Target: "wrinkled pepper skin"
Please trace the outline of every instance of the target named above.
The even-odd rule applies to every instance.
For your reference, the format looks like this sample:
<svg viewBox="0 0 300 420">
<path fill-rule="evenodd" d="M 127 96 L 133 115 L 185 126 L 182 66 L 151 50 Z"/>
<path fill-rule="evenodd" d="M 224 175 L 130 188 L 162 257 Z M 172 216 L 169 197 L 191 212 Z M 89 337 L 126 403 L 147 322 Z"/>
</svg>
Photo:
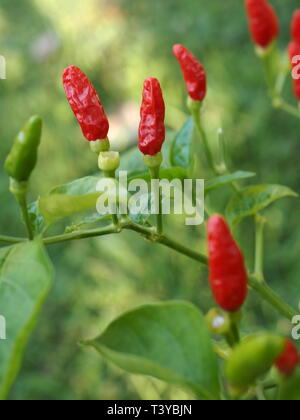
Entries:
<svg viewBox="0 0 300 420">
<path fill-rule="evenodd" d="M 205 70 L 203 66 L 193 55 L 187 48 L 182 45 L 178 44 L 173 46 L 173 52 L 179 63 L 181 67 L 186 85 L 186 88 L 191 99 L 198 101 L 203 101 L 206 95 L 207 89 L 207 83 L 206 74 Z"/>
<path fill-rule="evenodd" d="M 300 67 L 299 66 L 300 61 L 294 62 L 292 61 L 295 56 L 300 56 L 300 44 L 298 44 L 293 41 L 289 44 L 288 49 L 288 53 L 291 61 L 291 65 L 297 74 L 295 76 L 299 77 L 299 78 L 293 78 L 294 93 L 299 102 L 300 100 L 300 74 L 300 70 L 297 71 L 296 66 Z"/>
<path fill-rule="evenodd" d="M 291 32 L 292 40 L 296 43 L 300 45 L 300 10 L 296 10 L 293 16 L 291 28 Z"/>
<path fill-rule="evenodd" d="M 165 126 L 164 122 L 165 118 L 165 105 L 161 88 L 158 80 L 150 77 L 144 81 L 144 85 L 140 115 L 141 119 L 139 129 L 139 150 L 145 155 L 154 156 L 161 152 L 162 146 L 165 140 Z"/>
<path fill-rule="evenodd" d="M 109 123 L 103 107 L 98 95 L 94 87 L 88 78 L 78 67 L 70 66 L 63 71 L 63 83 L 67 98 L 70 105 L 77 120 L 81 127 L 84 137 L 89 141 L 105 140 L 107 137 L 109 129 Z"/>
<path fill-rule="evenodd" d="M 209 260 L 210 282 L 211 286 L 216 302 L 225 310 L 229 312 L 234 312 L 239 310 L 246 300 L 248 281 L 243 254 L 235 241 L 225 220 L 220 216 L 217 215 L 210 218 L 208 222 L 208 240 Z"/>
<path fill-rule="evenodd" d="M 237 346 L 236 346 L 231 354 L 227 363 L 225 372 L 231 386 L 237 390 L 235 391 L 245 391 L 250 386 L 254 384 L 256 380 L 269 371 L 272 367 L 274 362 L 283 350 L 284 348 L 284 338 L 268 334 L 260 334 L 247 337 Z"/>
<path fill-rule="evenodd" d="M 17 136 L 13 144 L 11 151 L 6 159 L 4 167 L 10 177 L 19 182 L 25 182 L 29 180 L 31 174 L 37 163 L 38 149 L 40 143 L 42 131 L 42 119 L 38 116 L 32 116 Z"/>
<path fill-rule="evenodd" d="M 270 3 L 266 0 L 246 0 L 245 4 L 249 22 L 249 29 L 254 43 L 262 48 L 267 48 L 277 37 L 279 33 L 279 21 L 275 12 L 273 8 Z"/>
<path fill-rule="evenodd" d="M 284 350 L 277 359 L 275 363 L 275 365 L 280 372 L 284 375 L 287 376 L 291 376 L 299 365 L 300 359 L 297 347 L 294 344 L 291 340 L 286 340 Z"/>
</svg>

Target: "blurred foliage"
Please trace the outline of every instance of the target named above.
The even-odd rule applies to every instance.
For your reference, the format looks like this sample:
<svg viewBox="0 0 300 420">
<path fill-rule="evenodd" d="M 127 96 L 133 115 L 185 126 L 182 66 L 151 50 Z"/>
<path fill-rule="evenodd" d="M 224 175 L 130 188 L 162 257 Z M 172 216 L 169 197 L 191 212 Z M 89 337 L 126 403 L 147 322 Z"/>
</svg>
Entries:
<svg viewBox="0 0 300 420">
<path fill-rule="evenodd" d="M 229 146 L 233 168 L 257 172 L 257 183 L 279 183 L 290 187 L 299 193 L 300 175 L 298 168 L 299 140 L 299 121 L 270 107 L 261 67 L 249 38 L 242 0 L 213 1 L 191 0 L 184 2 L 177 0 L 91 0 L 86 2 L 39 0 L 0 0 L 0 53 L 7 59 L 7 80 L 0 82 L 0 121 L 1 131 L 0 154 L 2 162 L 10 147 L 14 135 L 31 114 L 39 113 L 45 121 L 40 160 L 32 181 L 32 199 L 46 192 L 54 185 L 97 172 L 96 162 L 81 134 L 65 99 L 61 83 L 61 72 L 70 64 L 78 65 L 87 73 L 97 88 L 110 115 L 112 141 L 122 150 L 135 141 L 142 82 L 149 75 L 158 77 L 163 85 L 167 106 L 167 125 L 176 130 L 186 118 L 185 93 L 179 69 L 172 55 L 171 45 L 180 42 L 190 47 L 206 66 L 209 80 L 209 94 L 206 107 L 206 123 L 212 139 L 216 138 L 217 127 L 223 126 Z M 120 236 L 66 244 L 51 248 L 50 252 L 57 269 L 56 283 L 26 353 L 26 359 L 11 398 L 28 400 L 93 399 L 186 398 L 185 394 L 156 381 L 128 375 L 105 363 L 94 353 L 77 346 L 80 339 L 94 336 L 113 318 L 127 309 L 148 301 L 178 298 L 193 301 L 205 312 L 212 306 L 212 299 L 207 284 L 207 274 L 198 265 L 159 246 L 153 246 L 129 233 Z M 267 277 L 272 286 L 295 306 L 299 300 L 299 269 L 300 231 L 297 209 L 300 203 L 291 198 L 267 210 L 268 221 L 266 263 Z M 286 332 L 288 327 L 271 309 L 252 295 L 245 310 L 244 327 L 248 330 L 257 330 L 263 326 Z M 0 168 L 1 232 L 14 235 L 22 229 L 18 217 L 18 210 L 7 190 L 8 178 Z M 199 249 L 205 250 L 204 229 L 183 228 L 182 220 L 170 220 L 170 228 L 178 237 Z M 292 12 L 298 5 L 298 0 L 273 0 L 282 23 L 281 47 L 285 47 L 289 39 L 289 23 Z M 253 226 L 249 219 L 242 223 L 240 239 L 251 263 L 253 246 Z M 224 210 L 224 195 L 216 192 L 209 203 L 215 210 Z M 292 100 L 290 83 L 286 83 L 286 95 Z M 203 163 L 201 177 L 208 177 Z"/>
</svg>

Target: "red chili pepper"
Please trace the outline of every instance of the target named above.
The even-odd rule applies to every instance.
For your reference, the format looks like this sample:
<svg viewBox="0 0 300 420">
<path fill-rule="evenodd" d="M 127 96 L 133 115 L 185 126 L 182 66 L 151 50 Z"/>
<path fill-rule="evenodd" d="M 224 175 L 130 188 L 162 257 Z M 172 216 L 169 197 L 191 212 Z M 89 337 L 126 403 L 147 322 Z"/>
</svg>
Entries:
<svg viewBox="0 0 300 420">
<path fill-rule="evenodd" d="M 139 128 L 139 150 L 145 155 L 155 155 L 160 152 L 165 138 L 165 127 L 164 123 L 165 115 L 165 106 L 162 92 L 159 81 L 157 79 L 149 77 L 145 80 L 144 85 L 141 109 L 141 120 Z"/>
<path fill-rule="evenodd" d="M 260 47 L 265 48 L 269 46 L 272 42 L 279 34 L 279 21 L 275 12 L 273 8 L 267 0 L 246 0 L 246 8 L 248 16 L 250 33 L 251 33 L 253 41 Z"/>
<path fill-rule="evenodd" d="M 210 218 L 208 225 L 208 238 L 209 258 L 210 280 L 212 290 L 217 303 L 225 310 L 229 312 L 236 312 L 244 303 L 247 296 L 247 284 L 248 286 L 247 275 L 243 255 L 232 235 L 226 221 L 220 216 L 217 215 Z"/>
<path fill-rule="evenodd" d="M 89 141 L 103 140 L 107 138 L 109 127 L 109 123 L 103 107 L 98 95 L 94 87 L 88 78 L 78 67 L 72 66 L 66 68 L 63 74 L 63 83 L 68 101 L 81 127 L 84 137 Z"/>
<path fill-rule="evenodd" d="M 206 95 L 207 89 L 206 77 L 206 73 L 204 68 L 202 64 L 197 60 L 187 48 L 182 45 L 177 45 L 173 46 L 173 51 L 175 56 L 179 62 L 184 76 L 188 93 L 191 98 L 196 101 L 203 101 Z"/>
<path fill-rule="evenodd" d="M 300 45 L 293 41 L 289 44 L 288 49 L 288 53 L 290 57 L 291 63 L 292 68 L 296 70 L 292 72 L 293 77 L 294 91 L 296 97 L 300 102 L 300 68 L 297 72 L 296 65 L 298 69 L 299 68 L 300 60 L 296 61 L 293 61 L 294 57 L 299 56 L 300 58 Z"/>
<path fill-rule="evenodd" d="M 288 376 L 292 375 L 294 371 L 299 364 L 300 360 L 298 350 L 294 344 L 291 340 L 286 340 L 285 347 L 284 351 L 283 352 L 278 358 L 275 363 L 275 365 L 280 372 L 285 375 Z"/>
<path fill-rule="evenodd" d="M 292 40 L 297 43 L 300 44 L 300 10 L 296 10 L 293 16 L 291 28 Z"/>
</svg>

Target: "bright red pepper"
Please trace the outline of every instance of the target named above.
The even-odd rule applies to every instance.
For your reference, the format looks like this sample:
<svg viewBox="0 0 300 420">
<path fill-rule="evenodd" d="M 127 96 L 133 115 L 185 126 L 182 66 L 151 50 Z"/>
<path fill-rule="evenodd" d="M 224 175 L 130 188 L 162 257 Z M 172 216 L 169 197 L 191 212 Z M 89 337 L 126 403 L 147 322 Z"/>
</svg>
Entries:
<svg viewBox="0 0 300 420">
<path fill-rule="evenodd" d="M 179 62 L 183 73 L 188 93 L 191 98 L 196 101 L 203 101 L 206 95 L 207 89 L 206 73 L 204 68 L 202 64 L 197 60 L 187 48 L 182 45 L 178 45 L 173 46 L 173 51 L 175 56 Z"/>
<path fill-rule="evenodd" d="M 298 10 L 294 13 L 292 21 L 291 30 L 292 40 L 297 43 L 300 44 L 300 10 Z"/>
<path fill-rule="evenodd" d="M 145 155 L 149 155 L 154 156 L 160 152 L 165 139 L 165 126 L 164 122 L 165 116 L 165 105 L 162 92 L 159 81 L 157 79 L 149 77 L 144 81 L 144 85 L 141 109 L 140 113 L 141 117 L 141 120 L 139 128 L 139 150 Z"/>
<path fill-rule="evenodd" d="M 236 312 L 244 303 L 247 296 L 247 285 L 248 287 L 247 272 L 245 266 L 243 254 L 235 241 L 225 220 L 220 216 L 217 215 L 210 218 L 208 225 L 208 238 L 209 258 L 210 280 L 212 290 L 217 303 L 225 310 L 229 312 Z"/>
<path fill-rule="evenodd" d="M 300 360 L 298 350 L 294 344 L 291 340 L 286 340 L 284 352 L 276 359 L 275 365 L 280 372 L 285 375 L 288 376 L 292 375 L 296 368 L 299 364 Z"/>
<path fill-rule="evenodd" d="M 292 76 L 293 76 L 294 92 L 296 97 L 300 102 L 300 70 L 297 71 L 297 68 L 299 68 L 300 60 L 294 61 L 294 57 L 299 56 L 300 58 L 300 44 L 297 43 L 293 41 L 289 44 L 288 49 L 288 53 L 290 57 L 291 63 L 291 65 L 294 70 Z"/>
<path fill-rule="evenodd" d="M 267 48 L 278 35 L 279 33 L 279 21 L 275 12 L 273 8 L 267 0 L 245 0 L 246 8 L 248 16 L 250 33 L 251 33 L 254 43 L 263 48 Z"/>
<path fill-rule="evenodd" d="M 94 87 L 88 78 L 78 67 L 72 66 L 66 68 L 63 74 L 63 83 L 68 101 L 81 127 L 84 137 L 89 141 L 103 140 L 107 138 L 109 127 L 109 123 L 103 107 L 98 95 Z"/>
</svg>

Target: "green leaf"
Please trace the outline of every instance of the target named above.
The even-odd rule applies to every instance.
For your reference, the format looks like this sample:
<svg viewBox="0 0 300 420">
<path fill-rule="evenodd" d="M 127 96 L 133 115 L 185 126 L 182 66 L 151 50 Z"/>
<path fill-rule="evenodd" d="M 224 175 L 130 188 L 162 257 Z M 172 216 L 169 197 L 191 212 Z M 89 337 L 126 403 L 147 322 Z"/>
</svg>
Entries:
<svg viewBox="0 0 300 420">
<path fill-rule="evenodd" d="M 176 136 L 171 147 L 170 156 L 170 160 L 172 165 L 176 167 L 180 167 L 187 170 L 191 167 L 192 159 L 192 147 L 194 131 L 194 126 L 193 119 L 189 118 Z"/>
<path fill-rule="evenodd" d="M 119 170 L 120 171 L 127 171 L 133 176 L 136 174 L 145 172 L 145 165 L 143 161 L 142 155 L 137 146 L 136 146 L 121 154 L 121 164 Z"/>
<path fill-rule="evenodd" d="M 67 184 L 61 185 L 54 188 L 50 191 L 50 195 L 58 195 L 56 194 L 67 195 L 80 196 L 87 195 L 95 193 L 97 186 L 97 184 L 101 178 L 101 177 L 88 176 L 83 178 L 78 179 Z"/>
<path fill-rule="evenodd" d="M 215 178 L 206 182 L 205 185 L 205 192 L 207 193 L 228 184 L 244 179 L 250 178 L 256 176 L 256 174 L 251 172 L 238 171 L 231 174 L 222 175 Z"/>
<path fill-rule="evenodd" d="M 217 362 L 208 330 L 203 316 L 195 306 L 182 302 L 169 302 L 157 304 L 151 304 L 140 307 L 123 315 L 112 323 L 103 334 L 91 341 L 84 343 L 97 349 L 106 359 L 129 372 L 137 374 L 149 375 L 170 383 L 187 387 L 203 399 L 211 400 L 220 398 L 220 388 Z"/>
<path fill-rule="evenodd" d="M 279 390 L 279 398 L 277 399 L 284 401 L 300 401 L 300 366 L 293 375 L 289 377 L 283 378 L 282 379 Z"/>
<path fill-rule="evenodd" d="M 41 242 L 37 241 L 28 242 L 11 247 L 0 249 L 0 313 L 6 318 L 6 333 L 7 339 L 0 342 L 0 400 L 4 400 L 7 396 L 14 381 L 19 371 L 25 347 L 33 329 L 39 312 L 52 284 L 53 274 L 53 269 L 50 261 Z"/>
<path fill-rule="evenodd" d="M 65 195 L 55 194 L 40 198 L 39 203 L 39 207 L 40 213 L 49 225 L 50 224 L 60 219 L 83 211 L 92 209 L 96 209 L 96 203 L 100 193 L 96 193 L 92 194 L 79 196 L 73 195 Z"/>
<path fill-rule="evenodd" d="M 96 204 L 100 194 L 97 190 L 97 185 L 101 177 L 95 177 L 91 176 L 75 180 L 73 182 L 56 187 L 50 191 L 49 195 L 42 197 L 36 202 L 29 205 L 29 211 L 32 225 L 35 232 L 41 232 L 46 225 L 50 225 L 58 220 L 84 211 L 96 209 Z M 172 168 L 166 168 L 162 169 L 160 174 L 162 179 L 166 179 L 170 181 L 177 179 L 183 180 L 187 177 L 187 173 L 183 168 L 177 167 Z M 145 169 L 141 172 L 128 172 L 128 182 L 138 178 L 150 182 L 150 175 Z"/>
<path fill-rule="evenodd" d="M 254 215 L 267 207 L 275 201 L 284 197 L 291 196 L 296 198 L 297 194 L 289 188 L 281 185 L 259 185 L 248 187 L 235 194 L 230 201 L 227 207 L 226 212 L 227 218 L 234 224 L 236 224 L 246 217 Z"/>
<path fill-rule="evenodd" d="M 91 176 L 75 180 L 73 182 L 56 187 L 50 191 L 49 195 L 40 198 L 37 202 L 30 205 L 29 208 L 30 215 L 35 231 L 39 231 L 45 225 L 49 225 L 62 218 L 91 209 L 96 209 L 96 203 L 100 194 L 96 191 L 97 184 L 101 178 Z"/>
</svg>

